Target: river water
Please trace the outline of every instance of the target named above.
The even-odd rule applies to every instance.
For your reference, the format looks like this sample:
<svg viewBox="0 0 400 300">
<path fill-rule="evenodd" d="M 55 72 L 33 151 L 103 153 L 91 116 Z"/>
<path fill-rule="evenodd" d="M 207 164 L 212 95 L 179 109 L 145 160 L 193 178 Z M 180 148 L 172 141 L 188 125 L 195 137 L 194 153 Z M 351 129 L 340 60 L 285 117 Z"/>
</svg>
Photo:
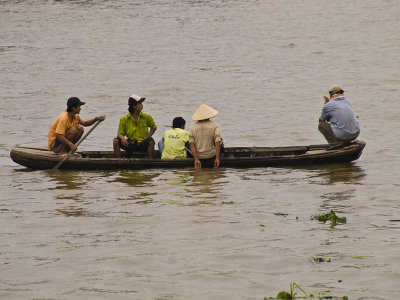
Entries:
<svg viewBox="0 0 400 300">
<path fill-rule="evenodd" d="M 351 299 L 400 299 L 400 190 L 398 125 L 400 80 L 399 76 L 400 2 L 396 0 L 278 0 L 231 0 L 43 1 L 2 1 L 0 5 L 0 265 L 0 299 L 261 299 L 274 296 L 294 282 L 313 295 L 347 296 Z M 108 117 L 80 146 L 81 150 L 111 150 L 119 119 L 127 110 L 127 99 L 133 93 L 146 97 L 143 111 L 152 114 L 158 126 L 154 139 L 159 140 L 174 116 L 183 116 L 191 126 L 190 117 L 200 103 L 208 104 L 221 112 L 214 120 L 219 124 L 226 146 L 287 146 L 325 143 L 316 126 L 329 85 L 338 83 L 344 86 L 361 126 L 360 138 L 368 143 L 361 158 L 353 163 L 303 168 L 274 168 L 198 170 L 160 170 L 100 172 L 70 171 L 51 172 L 27 170 L 11 161 L 9 153 L 14 144 L 46 147 L 49 125 L 62 110 L 68 97 L 77 96 L 87 103 L 79 114 L 85 120 L 104 113 Z M 340 217 L 347 217 L 347 223 L 332 227 L 310 218 L 314 215 L 332 210 Z M 315 262 L 312 257 L 329 258 L 330 262 Z"/>
</svg>

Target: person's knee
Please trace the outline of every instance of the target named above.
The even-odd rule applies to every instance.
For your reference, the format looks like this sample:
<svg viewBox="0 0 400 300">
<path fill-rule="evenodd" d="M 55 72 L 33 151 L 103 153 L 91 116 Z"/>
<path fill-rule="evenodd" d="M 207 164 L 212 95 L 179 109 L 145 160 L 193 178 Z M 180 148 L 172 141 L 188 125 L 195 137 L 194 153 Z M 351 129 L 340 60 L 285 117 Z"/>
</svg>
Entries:
<svg viewBox="0 0 400 300">
<path fill-rule="evenodd" d="M 66 136 L 68 136 L 75 137 L 83 134 L 84 130 L 83 126 L 79 125 L 77 126 L 72 127 L 67 131 Z"/>
<path fill-rule="evenodd" d="M 327 126 L 327 125 L 331 126 L 325 122 L 319 122 L 318 126 L 318 130 L 322 133 L 324 134 L 325 133 L 328 131 Z"/>
<path fill-rule="evenodd" d="M 119 146 L 120 145 L 119 140 L 118 138 L 114 138 L 113 141 L 113 145 L 115 146 Z"/>
<path fill-rule="evenodd" d="M 83 134 L 84 131 L 84 127 L 80 125 L 78 125 L 77 128 L 77 130 L 79 134 Z"/>
</svg>

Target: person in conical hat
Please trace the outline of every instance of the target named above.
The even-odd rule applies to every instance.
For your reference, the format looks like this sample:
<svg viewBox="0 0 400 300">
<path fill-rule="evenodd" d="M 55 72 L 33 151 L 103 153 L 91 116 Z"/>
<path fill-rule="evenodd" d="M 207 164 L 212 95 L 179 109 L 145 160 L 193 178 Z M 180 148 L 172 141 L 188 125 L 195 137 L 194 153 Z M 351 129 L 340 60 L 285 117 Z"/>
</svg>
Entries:
<svg viewBox="0 0 400 300">
<path fill-rule="evenodd" d="M 218 111 L 207 105 L 201 104 L 192 116 L 192 120 L 198 121 L 190 127 L 189 136 L 189 142 L 191 151 L 194 158 L 194 168 L 211 167 L 219 168 L 220 163 L 221 143 L 222 142 L 218 125 L 209 119 L 218 115 Z"/>
<path fill-rule="evenodd" d="M 196 121 L 209 119 L 218 115 L 219 113 L 218 111 L 207 105 L 203 104 L 201 104 L 193 115 L 192 118 L 192 120 Z"/>
</svg>

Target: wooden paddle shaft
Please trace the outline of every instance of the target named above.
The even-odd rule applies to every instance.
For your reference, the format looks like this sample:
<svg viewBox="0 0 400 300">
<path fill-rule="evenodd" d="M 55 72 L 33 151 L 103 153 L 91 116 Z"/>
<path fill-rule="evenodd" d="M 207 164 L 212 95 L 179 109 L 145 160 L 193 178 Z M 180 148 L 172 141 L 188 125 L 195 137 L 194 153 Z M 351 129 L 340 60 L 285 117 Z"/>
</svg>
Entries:
<svg viewBox="0 0 400 300">
<path fill-rule="evenodd" d="M 76 143 L 77 148 L 86 138 L 98 125 L 101 121 L 99 119 L 86 134 Z M 71 150 L 62 160 L 57 163 L 57 164 L 53 169 L 53 170 L 57 170 L 69 157 L 72 153 L 73 151 Z"/>
<path fill-rule="evenodd" d="M 76 144 L 77 147 L 81 144 L 84 139 L 86 139 L 87 136 L 99 125 L 101 121 L 99 119 L 90 129 Z"/>
</svg>

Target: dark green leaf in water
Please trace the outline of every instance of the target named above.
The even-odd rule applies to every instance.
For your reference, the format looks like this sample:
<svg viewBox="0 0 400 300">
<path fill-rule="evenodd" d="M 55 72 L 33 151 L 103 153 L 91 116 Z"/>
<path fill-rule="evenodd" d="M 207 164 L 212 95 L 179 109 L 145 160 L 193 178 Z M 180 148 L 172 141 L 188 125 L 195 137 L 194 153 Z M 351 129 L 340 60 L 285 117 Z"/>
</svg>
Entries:
<svg viewBox="0 0 400 300">
<path fill-rule="evenodd" d="M 277 298 L 278 299 L 293 299 L 291 295 L 288 293 L 284 291 L 282 291 L 278 293 Z"/>
<path fill-rule="evenodd" d="M 328 221 L 330 221 L 330 227 L 332 228 L 340 223 L 346 223 L 346 217 L 338 217 L 332 209 L 329 213 L 323 213 L 315 216 L 315 220 L 316 219 L 321 222 L 325 223 Z"/>
<path fill-rule="evenodd" d="M 276 212 L 278 213 L 274 213 L 274 215 L 286 216 L 289 214 L 282 213 Z"/>
<path fill-rule="evenodd" d="M 225 204 L 234 204 L 237 202 L 231 201 L 223 201 L 220 203 Z"/>
</svg>

